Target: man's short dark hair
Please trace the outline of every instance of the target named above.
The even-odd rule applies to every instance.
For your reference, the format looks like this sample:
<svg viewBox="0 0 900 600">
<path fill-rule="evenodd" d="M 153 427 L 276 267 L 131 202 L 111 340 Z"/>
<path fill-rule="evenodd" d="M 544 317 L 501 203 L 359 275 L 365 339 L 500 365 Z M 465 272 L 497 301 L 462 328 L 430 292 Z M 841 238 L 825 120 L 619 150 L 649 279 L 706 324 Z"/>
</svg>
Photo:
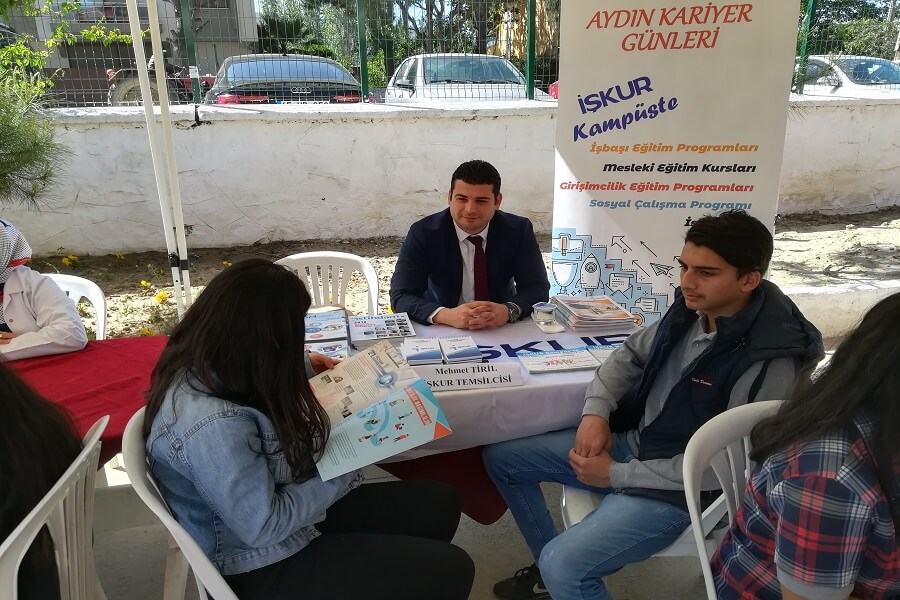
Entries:
<svg viewBox="0 0 900 600">
<path fill-rule="evenodd" d="M 718 254 L 727 262 L 738 269 L 739 275 L 757 271 L 764 275 L 768 268 L 773 253 L 774 245 L 771 233 L 759 220 L 742 210 L 729 210 L 716 216 L 708 215 L 693 222 L 685 237 L 685 241 L 709 248 Z"/>
<path fill-rule="evenodd" d="M 491 184 L 495 198 L 500 193 L 501 183 L 501 178 L 499 173 L 495 167 L 486 161 L 480 160 L 472 160 L 463 163 L 454 171 L 451 180 L 451 190 L 453 189 L 457 180 L 461 180 L 472 185 L 476 185 Z"/>
</svg>

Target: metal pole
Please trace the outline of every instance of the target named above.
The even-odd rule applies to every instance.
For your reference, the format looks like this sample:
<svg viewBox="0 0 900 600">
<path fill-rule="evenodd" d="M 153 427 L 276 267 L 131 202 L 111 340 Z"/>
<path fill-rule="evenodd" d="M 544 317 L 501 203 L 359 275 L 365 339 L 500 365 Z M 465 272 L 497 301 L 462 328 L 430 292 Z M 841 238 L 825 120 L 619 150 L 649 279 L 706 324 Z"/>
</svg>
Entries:
<svg viewBox="0 0 900 600">
<path fill-rule="evenodd" d="M 369 94 L 369 87 L 367 61 L 366 10 L 366 0 L 357 0 L 357 26 L 359 43 L 360 75 L 361 90 L 363 98 L 368 98 Z"/>
<path fill-rule="evenodd" d="M 526 55 L 526 91 L 528 99 L 534 99 L 535 75 L 535 60 L 536 0 L 528 0 L 527 7 L 527 26 L 526 30 L 527 34 Z"/>
<path fill-rule="evenodd" d="M 808 36 L 813 12 L 814 8 L 815 0 L 807 0 L 807 4 L 805 16 L 801 28 L 801 43 L 798 70 L 797 74 L 796 93 L 801 94 L 803 93 L 805 82 L 808 63 L 807 45 L 808 41 Z"/>
<path fill-rule="evenodd" d="M 186 246 L 180 190 L 172 134 L 172 125 L 164 69 L 156 69 L 157 83 L 161 91 L 159 95 L 160 105 L 161 127 L 164 143 L 164 154 L 167 169 L 169 189 L 170 209 L 174 218 L 174 230 L 177 254 L 170 253 L 170 266 L 179 273 L 179 279 L 175 281 L 176 304 L 180 307 L 183 299 L 185 309 L 193 303 L 190 285 L 189 263 Z M 158 25 L 151 25 L 150 30 L 152 46 L 155 55 L 162 56 L 162 48 Z M 156 3 L 152 1 L 147 3 L 149 23 L 154 24 L 159 23 Z M 184 312 L 180 309 L 179 318 Z"/>
<path fill-rule="evenodd" d="M 167 250 L 170 256 L 176 252 L 177 244 L 175 238 L 169 194 L 169 189 L 160 140 L 159 125 L 154 114 L 151 88 L 136 0 L 126 0 L 130 28 L 147 127 L 153 169 L 157 184 L 164 234 Z M 180 271 L 172 266 L 172 276 L 176 294 L 176 305 L 179 317 L 183 314 L 182 294 L 178 293 L 180 282 Z M 167 90 L 163 79 L 160 95 L 165 97 Z M 164 74 L 164 68 L 156 68 L 157 82 L 159 82 L 160 73 Z M 151 20 L 151 37 L 154 24 L 158 27 L 158 21 Z M 161 50 L 157 56 L 163 57 Z"/>
<path fill-rule="evenodd" d="M 188 62 L 189 75 L 191 80 L 191 87 L 194 105 L 201 103 L 201 95 L 199 75 L 199 68 L 196 53 L 193 24 L 193 15 L 190 0 L 181 0 L 181 16 L 185 39 L 185 44 Z M 154 0 L 150 0 L 149 5 Z"/>
</svg>

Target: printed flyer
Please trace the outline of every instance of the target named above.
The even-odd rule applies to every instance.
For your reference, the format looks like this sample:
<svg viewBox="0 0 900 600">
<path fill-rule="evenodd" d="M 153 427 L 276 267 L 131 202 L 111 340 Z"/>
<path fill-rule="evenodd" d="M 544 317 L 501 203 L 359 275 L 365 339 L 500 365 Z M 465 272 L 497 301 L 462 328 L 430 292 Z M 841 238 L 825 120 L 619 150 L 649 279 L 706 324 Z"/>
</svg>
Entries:
<svg viewBox="0 0 900 600">
<path fill-rule="evenodd" d="M 679 281 L 679 256 L 687 228 L 700 217 L 731 209 L 745 209 L 772 229 L 776 210 L 797 25 L 797 4 L 789 2 L 732 3 L 721 0 L 698 2 L 679 0 L 609 0 L 602 3 L 562 2 L 560 73 L 551 269 L 551 295 L 609 296 L 635 316 L 639 325 L 653 323 L 667 310 Z"/>
</svg>

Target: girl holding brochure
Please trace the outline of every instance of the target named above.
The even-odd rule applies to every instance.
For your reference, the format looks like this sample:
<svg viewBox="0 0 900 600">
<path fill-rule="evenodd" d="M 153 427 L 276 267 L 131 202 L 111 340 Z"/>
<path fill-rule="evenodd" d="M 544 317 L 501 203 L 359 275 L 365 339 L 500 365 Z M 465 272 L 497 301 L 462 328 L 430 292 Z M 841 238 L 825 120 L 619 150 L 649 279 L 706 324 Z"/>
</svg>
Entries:
<svg viewBox="0 0 900 600">
<path fill-rule="evenodd" d="M 213 279 L 177 326 L 152 375 L 144 427 L 149 465 L 173 514 L 198 543 L 241 599 L 318 598 L 417 599 L 423 597 L 452 600 L 468 598 L 475 567 L 466 552 L 450 544 L 460 518 L 459 498 L 451 488 L 437 482 L 407 481 L 363 485 L 358 471 L 323 482 L 314 465 L 327 440 L 330 426 L 328 417 L 313 395 L 308 380 L 314 369 L 306 359 L 304 317 L 312 301 L 303 283 L 286 268 L 261 259 L 250 259 L 229 268 Z M 329 366 L 319 361 L 317 371 Z"/>
</svg>

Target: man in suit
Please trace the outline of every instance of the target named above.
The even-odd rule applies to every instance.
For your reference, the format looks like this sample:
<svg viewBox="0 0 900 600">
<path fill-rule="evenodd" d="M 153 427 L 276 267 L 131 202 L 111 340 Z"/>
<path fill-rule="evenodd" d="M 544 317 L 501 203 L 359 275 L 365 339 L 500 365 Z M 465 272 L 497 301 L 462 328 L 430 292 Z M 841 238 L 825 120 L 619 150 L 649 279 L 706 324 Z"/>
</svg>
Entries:
<svg viewBox="0 0 900 600">
<path fill-rule="evenodd" d="M 422 219 L 412 225 L 402 246 L 391 282 L 390 295 L 392 309 L 396 312 L 407 312 L 413 320 L 427 324 L 437 323 L 470 330 L 494 328 L 531 314 L 533 303 L 547 300 L 550 286 L 540 250 L 529 219 L 498 210 L 502 201 L 500 174 L 486 161 L 474 160 L 461 164 L 452 175 L 447 209 Z"/>
</svg>

